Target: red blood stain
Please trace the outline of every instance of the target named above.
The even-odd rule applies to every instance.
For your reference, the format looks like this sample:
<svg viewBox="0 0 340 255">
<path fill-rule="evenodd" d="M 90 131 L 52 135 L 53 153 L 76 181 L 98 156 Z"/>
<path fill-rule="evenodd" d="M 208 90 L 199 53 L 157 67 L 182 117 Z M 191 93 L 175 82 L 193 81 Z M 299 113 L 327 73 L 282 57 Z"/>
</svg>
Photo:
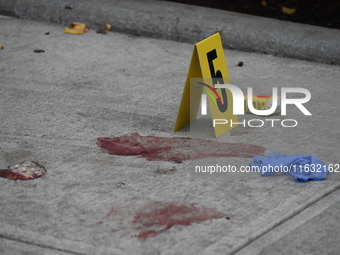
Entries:
<svg viewBox="0 0 340 255">
<path fill-rule="evenodd" d="M 113 155 L 136 156 L 145 158 L 151 161 L 177 161 L 193 159 L 199 159 L 209 157 L 244 157 L 251 158 L 257 155 L 264 153 L 265 149 L 263 146 L 249 144 L 235 143 L 226 143 L 202 139 L 177 137 L 173 138 L 149 136 L 141 136 L 137 133 L 134 134 L 111 138 L 105 137 L 101 137 L 97 138 L 97 145 L 109 154 Z"/>
<path fill-rule="evenodd" d="M 18 179 L 23 180 L 27 180 L 39 178 L 42 175 L 35 175 L 37 174 L 29 175 L 24 175 L 16 173 L 13 172 L 7 169 L 0 169 L 0 177 L 1 177 L 9 179 L 17 180 Z"/>
<path fill-rule="evenodd" d="M 189 206 L 183 205 L 154 203 L 150 206 L 153 207 L 152 211 L 136 214 L 133 221 L 137 226 L 148 230 L 141 233 L 137 236 L 140 239 L 145 239 L 151 236 L 157 235 L 171 228 L 176 225 L 188 226 L 193 223 L 197 223 L 209 220 L 221 218 L 226 216 L 222 213 L 217 211 L 211 208 L 203 207 L 197 207 L 193 205 Z"/>
</svg>

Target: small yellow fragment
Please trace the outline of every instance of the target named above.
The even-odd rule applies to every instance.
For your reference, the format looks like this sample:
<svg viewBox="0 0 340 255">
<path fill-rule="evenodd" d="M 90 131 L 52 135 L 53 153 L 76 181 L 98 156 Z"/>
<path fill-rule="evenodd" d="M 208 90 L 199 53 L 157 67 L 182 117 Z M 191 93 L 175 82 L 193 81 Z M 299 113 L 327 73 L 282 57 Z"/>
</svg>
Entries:
<svg viewBox="0 0 340 255">
<path fill-rule="evenodd" d="M 109 31 L 111 30 L 111 25 L 110 24 L 106 24 L 104 28 L 104 30 Z"/>
<path fill-rule="evenodd" d="M 73 28 L 65 28 L 65 29 L 64 33 L 77 34 L 81 34 L 85 33 L 88 29 L 86 26 L 86 24 L 81 23 L 77 22 L 73 22 L 69 25 Z"/>
<path fill-rule="evenodd" d="M 294 14 L 296 11 L 297 7 L 293 8 L 290 8 L 282 6 L 282 13 L 290 15 Z"/>
<path fill-rule="evenodd" d="M 264 1 L 261 1 L 262 6 L 266 7 L 267 6 L 267 2 L 263 0 Z"/>
<path fill-rule="evenodd" d="M 0 44 L 0 50 L 2 50 L 4 48 L 3 45 Z"/>
</svg>

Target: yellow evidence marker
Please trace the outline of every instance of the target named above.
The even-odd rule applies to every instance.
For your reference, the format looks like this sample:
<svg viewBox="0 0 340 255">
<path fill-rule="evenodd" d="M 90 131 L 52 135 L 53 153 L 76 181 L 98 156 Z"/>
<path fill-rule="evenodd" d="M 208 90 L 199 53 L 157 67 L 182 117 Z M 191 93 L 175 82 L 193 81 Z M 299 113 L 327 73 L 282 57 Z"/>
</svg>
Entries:
<svg viewBox="0 0 340 255">
<path fill-rule="evenodd" d="M 210 37 L 196 44 L 193 53 L 180 105 L 174 129 L 175 132 L 196 119 L 201 101 L 201 97 L 204 90 L 209 95 L 208 100 L 212 121 L 213 123 L 215 119 L 221 119 L 228 120 L 228 123 L 234 123 L 236 124 L 215 125 L 214 128 L 216 138 L 224 134 L 234 128 L 238 125 L 238 119 L 237 115 L 233 115 L 233 100 L 232 93 L 228 90 L 224 88 L 215 89 L 214 84 L 230 84 L 229 75 L 221 40 L 220 34 L 216 33 Z M 198 78 L 203 82 L 197 82 Z"/>
</svg>

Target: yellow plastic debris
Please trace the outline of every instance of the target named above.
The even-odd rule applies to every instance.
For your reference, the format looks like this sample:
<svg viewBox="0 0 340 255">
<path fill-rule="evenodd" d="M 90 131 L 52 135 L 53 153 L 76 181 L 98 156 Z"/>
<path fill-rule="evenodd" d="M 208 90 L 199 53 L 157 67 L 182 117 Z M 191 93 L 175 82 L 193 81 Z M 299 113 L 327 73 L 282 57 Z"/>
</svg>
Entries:
<svg viewBox="0 0 340 255">
<path fill-rule="evenodd" d="M 271 96 L 265 96 L 253 95 L 252 98 L 253 107 L 258 110 L 267 110 L 271 108 L 273 104 L 273 97 Z M 273 113 L 269 115 L 266 115 L 264 116 L 268 116 L 276 114 L 280 112 L 281 111 L 281 107 L 280 105 L 281 101 L 279 95 L 277 98 L 277 107 Z M 249 113 L 253 113 L 249 110 L 248 103 L 248 97 L 246 94 L 244 97 L 244 103 L 245 111 Z"/>
<path fill-rule="evenodd" d="M 262 2 L 261 0 L 261 5 L 265 7 L 267 7 L 267 2 L 263 0 Z"/>
<path fill-rule="evenodd" d="M 2 50 L 4 48 L 3 45 L 0 44 L 0 50 Z"/>
<path fill-rule="evenodd" d="M 65 29 L 64 33 L 77 34 L 81 34 L 85 33 L 88 29 L 86 26 L 86 24 L 81 23 L 77 22 L 73 22 L 69 25 L 73 28 L 65 28 Z"/>
<path fill-rule="evenodd" d="M 297 9 L 297 7 L 293 8 L 290 8 L 282 6 L 282 13 L 284 14 L 291 15 L 295 13 Z"/>
<path fill-rule="evenodd" d="M 104 28 L 104 30 L 109 31 L 111 30 L 111 25 L 110 24 L 106 24 Z"/>
</svg>

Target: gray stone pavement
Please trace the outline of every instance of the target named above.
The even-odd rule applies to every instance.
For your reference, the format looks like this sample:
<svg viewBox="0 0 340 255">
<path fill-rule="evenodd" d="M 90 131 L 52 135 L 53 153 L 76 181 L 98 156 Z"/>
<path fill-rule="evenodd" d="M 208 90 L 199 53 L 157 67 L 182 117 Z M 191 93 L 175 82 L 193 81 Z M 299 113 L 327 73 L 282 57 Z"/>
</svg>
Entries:
<svg viewBox="0 0 340 255">
<path fill-rule="evenodd" d="M 39 179 L 24 181 L 0 178 L 0 254 L 293 254 L 339 254 L 339 173 L 330 173 L 325 181 L 300 183 L 283 174 L 262 178 L 259 173 L 225 173 L 217 175 L 196 175 L 192 166 L 213 163 L 234 165 L 239 168 L 251 162 L 251 158 L 235 157 L 209 158 L 179 162 L 147 160 L 136 156 L 122 156 L 105 154 L 96 144 L 97 137 L 116 137 L 134 134 L 167 138 L 190 137 L 190 132 L 187 127 L 174 134 L 173 129 L 194 44 L 149 38 L 113 32 L 103 35 L 91 30 L 82 35 L 63 34 L 63 25 L 0 17 L 0 43 L 5 47 L 0 52 L 0 169 L 27 160 L 37 161 L 46 167 L 47 173 Z M 239 126 L 218 139 L 218 142 L 263 145 L 266 154 L 276 152 L 287 154 L 299 153 L 319 157 L 328 164 L 339 163 L 339 116 L 338 83 L 340 75 L 338 66 L 225 49 L 231 82 L 244 89 L 251 86 L 257 94 L 267 94 L 272 86 L 296 86 L 311 90 L 312 100 L 305 105 L 314 116 L 305 116 L 294 106 L 288 108 L 288 116 L 275 116 L 279 119 L 294 118 L 300 122 L 296 128 L 273 127 L 253 128 Z M 200 134 L 202 139 L 217 141 L 211 131 Z M 239 60 L 245 62 L 243 67 L 236 66 Z M 33 53 L 37 49 L 43 49 L 45 53 Z M 251 119 L 253 115 L 245 115 L 244 119 Z"/>
</svg>

